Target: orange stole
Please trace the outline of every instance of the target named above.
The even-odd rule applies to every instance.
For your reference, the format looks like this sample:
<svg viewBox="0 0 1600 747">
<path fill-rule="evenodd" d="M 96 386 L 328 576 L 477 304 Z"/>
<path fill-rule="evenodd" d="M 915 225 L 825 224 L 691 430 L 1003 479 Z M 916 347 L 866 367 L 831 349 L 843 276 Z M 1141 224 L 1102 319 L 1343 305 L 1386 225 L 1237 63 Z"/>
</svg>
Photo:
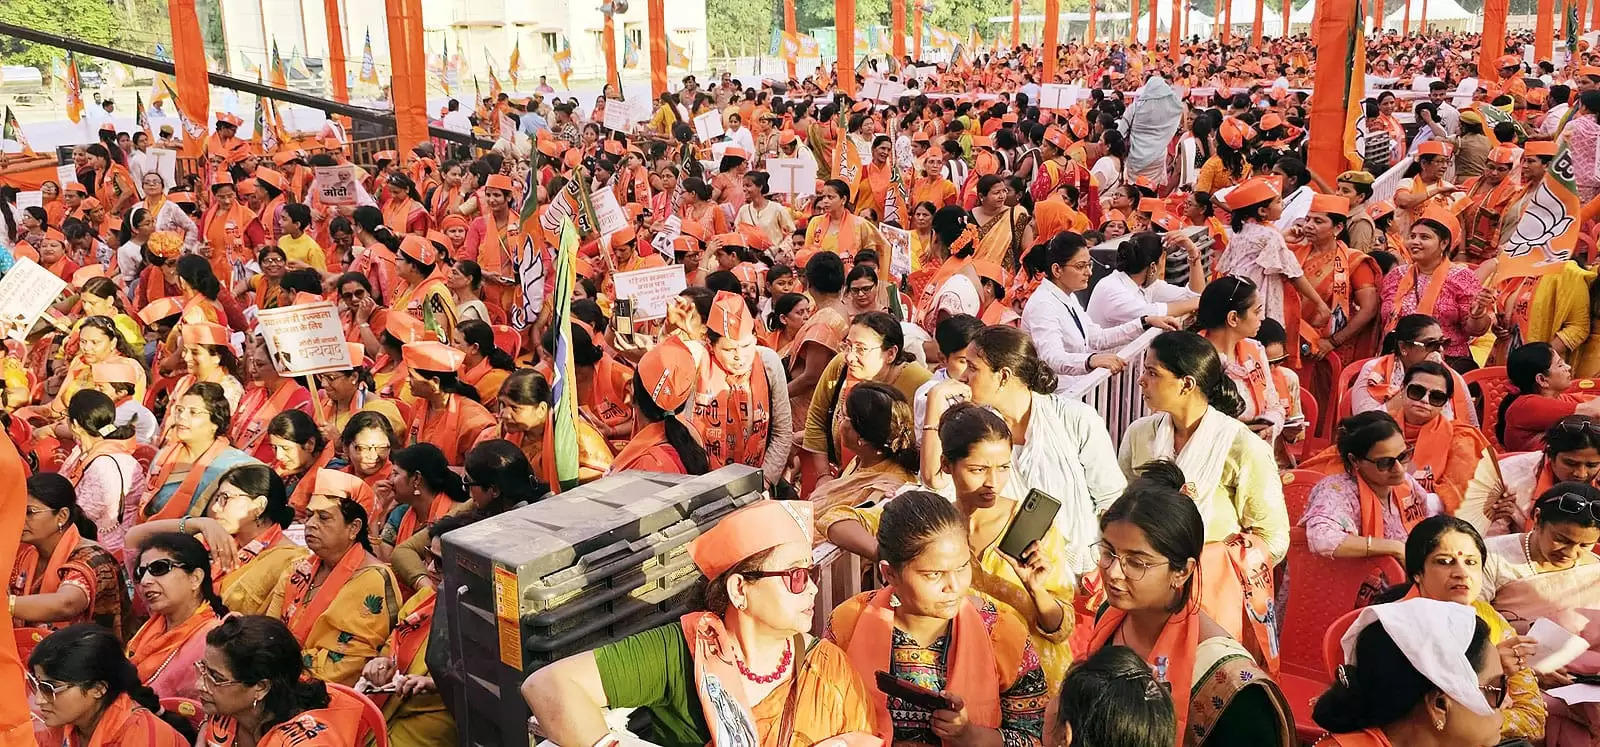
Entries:
<svg viewBox="0 0 1600 747">
<path fill-rule="evenodd" d="M 156 714 L 139 705 L 125 693 L 116 697 L 103 711 L 91 739 L 85 742 L 67 728 L 51 729 L 41 734 L 39 744 L 61 745 L 67 747 L 188 747 L 187 743 L 176 730 L 167 724 Z"/>
<path fill-rule="evenodd" d="M 1430 275 L 1428 287 L 1422 294 L 1413 313 L 1432 315 L 1439 295 L 1452 264 L 1447 260 L 1440 263 Z M 1415 290 L 1418 268 L 1414 265 L 1410 265 L 1400 278 L 1390 312 L 1384 319 L 1384 333 L 1392 330 L 1400 315 L 1401 299 Z"/>
<path fill-rule="evenodd" d="M 997 729 L 1001 723 L 1000 686 L 997 661 L 989 633 L 972 601 L 967 599 L 951 624 L 951 649 L 947 655 L 946 690 L 958 695 L 964 700 L 970 720 L 976 725 Z M 892 740 L 894 729 L 885 694 L 870 679 L 879 671 L 888 671 L 891 664 L 891 643 L 893 631 L 893 612 L 890 606 L 893 590 L 886 588 L 860 596 L 846 603 L 862 605 L 845 649 L 853 666 L 868 684 L 869 696 L 873 702 L 878 736 L 886 740 Z"/>
<path fill-rule="evenodd" d="M 365 549 L 358 543 L 351 547 L 332 569 L 314 597 L 306 598 L 313 580 L 322 563 L 321 559 L 315 553 L 296 564 L 288 580 L 283 609 L 283 619 L 298 640 L 304 643 L 315 623 L 327 609 L 340 590 L 365 561 Z"/>
<path fill-rule="evenodd" d="M 158 615 L 154 616 L 141 627 L 128 644 L 127 653 L 129 660 L 137 667 L 141 681 L 148 683 L 162 672 L 187 642 L 197 636 L 201 636 L 221 623 L 210 606 L 203 601 L 197 611 L 176 628 L 168 629 L 166 619 Z"/>
<path fill-rule="evenodd" d="M 706 446 L 712 469 L 734 463 L 760 467 L 764 458 L 770 424 L 770 394 L 765 367 L 757 354 L 744 382 L 734 382 L 712 355 L 707 355 L 701 371 L 701 390 L 695 394 L 691 421 Z"/>
<path fill-rule="evenodd" d="M 38 566 L 38 548 L 25 544 L 20 545 L 11 578 L 11 594 L 16 595 L 49 594 L 58 591 L 61 583 L 61 573 L 73 553 L 83 541 L 75 525 L 69 524 L 63 531 L 62 536 L 47 562 L 44 571 L 36 577 L 30 579 L 27 574 Z"/>
<path fill-rule="evenodd" d="M 176 491 L 155 514 L 146 516 L 145 521 L 161 519 L 179 518 L 187 513 L 207 464 L 229 446 L 227 439 L 218 437 L 207 450 L 191 463 L 189 471 Z M 146 513 L 150 502 L 166 483 L 168 478 L 177 465 L 177 453 L 182 444 L 175 443 L 156 454 L 155 463 L 159 468 L 151 472 L 147 484 L 147 491 L 140 507 L 140 513 Z"/>
<path fill-rule="evenodd" d="M 1273 584 L 1271 560 L 1261 542 L 1248 532 L 1231 535 L 1225 542 L 1208 542 L 1203 546 L 1199 574 L 1204 583 L 1198 585 L 1201 609 L 1247 649 L 1261 667 L 1274 675 L 1279 669 L 1278 644 L 1269 619 L 1279 613 L 1273 610 Z"/>
<path fill-rule="evenodd" d="M 1177 722 L 1177 741 L 1174 747 L 1182 747 L 1187 730 L 1193 673 L 1197 648 L 1200 643 L 1200 612 L 1191 602 L 1189 609 L 1170 618 L 1151 650 L 1147 663 L 1151 665 L 1158 680 L 1168 683 Z M 1127 612 L 1109 606 L 1094 626 L 1089 650 L 1096 651 L 1110 643 L 1126 617 Z"/>
</svg>

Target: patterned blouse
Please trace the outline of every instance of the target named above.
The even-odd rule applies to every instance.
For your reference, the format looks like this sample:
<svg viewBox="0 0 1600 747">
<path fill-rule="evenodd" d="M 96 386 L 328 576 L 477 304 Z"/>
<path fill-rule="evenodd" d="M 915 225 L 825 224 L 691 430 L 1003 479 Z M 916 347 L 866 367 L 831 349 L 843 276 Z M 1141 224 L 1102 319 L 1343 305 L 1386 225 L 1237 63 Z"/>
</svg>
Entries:
<svg viewBox="0 0 1600 747">
<path fill-rule="evenodd" d="M 1470 355 L 1470 344 L 1474 336 L 1467 332 L 1466 323 L 1473 304 L 1482 286 L 1472 268 L 1459 264 L 1451 267 L 1446 276 L 1444 287 L 1438 295 L 1431 316 L 1437 320 L 1448 342 L 1443 354 L 1453 357 L 1465 357 Z M 1394 268 L 1384 277 L 1381 288 L 1382 307 L 1380 319 L 1389 319 L 1398 301 L 1399 311 L 1394 318 L 1415 313 L 1421 298 L 1426 292 L 1431 276 L 1424 274 L 1417 278 L 1412 291 L 1401 298 L 1396 298 L 1401 280 L 1412 265 L 1404 264 Z"/>
</svg>

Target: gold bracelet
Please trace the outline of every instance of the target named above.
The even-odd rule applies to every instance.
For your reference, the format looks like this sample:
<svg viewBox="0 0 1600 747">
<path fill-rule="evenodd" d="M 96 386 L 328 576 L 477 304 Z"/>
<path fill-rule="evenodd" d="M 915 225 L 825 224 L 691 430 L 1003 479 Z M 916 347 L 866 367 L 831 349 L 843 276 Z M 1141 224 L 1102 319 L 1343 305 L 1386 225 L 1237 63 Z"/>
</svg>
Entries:
<svg viewBox="0 0 1600 747">
<path fill-rule="evenodd" d="M 1372 539 L 1370 536 L 1365 538 L 1366 540 L 1366 554 L 1369 555 L 1371 554 L 1372 546 Z"/>
</svg>

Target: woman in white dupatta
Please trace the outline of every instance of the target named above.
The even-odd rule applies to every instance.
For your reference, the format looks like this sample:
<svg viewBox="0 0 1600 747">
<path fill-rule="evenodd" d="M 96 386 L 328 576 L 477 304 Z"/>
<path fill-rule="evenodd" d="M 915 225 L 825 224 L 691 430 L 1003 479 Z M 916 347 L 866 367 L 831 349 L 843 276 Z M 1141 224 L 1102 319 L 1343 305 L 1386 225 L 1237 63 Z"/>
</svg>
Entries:
<svg viewBox="0 0 1600 747">
<path fill-rule="evenodd" d="M 1138 382 L 1153 414 L 1131 423 L 1123 437 L 1118 463 L 1129 477 L 1151 460 L 1174 460 L 1186 476 L 1185 492 L 1194 500 L 1205 522 L 1205 547 L 1201 557 L 1201 608 L 1247 648 L 1268 671 L 1276 671 L 1276 646 L 1271 628 L 1276 627 L 1271 569 L 1282 560 L 1289 546 L 1290 525 L 1272 447 L 1235 417 L 1243 405 L 1237 390 L 1224 373 L 1219 357 L 1211 343 L 1193 332 L 1177 331 L 1162 333 L 1153 340 Z"/>
</svg>

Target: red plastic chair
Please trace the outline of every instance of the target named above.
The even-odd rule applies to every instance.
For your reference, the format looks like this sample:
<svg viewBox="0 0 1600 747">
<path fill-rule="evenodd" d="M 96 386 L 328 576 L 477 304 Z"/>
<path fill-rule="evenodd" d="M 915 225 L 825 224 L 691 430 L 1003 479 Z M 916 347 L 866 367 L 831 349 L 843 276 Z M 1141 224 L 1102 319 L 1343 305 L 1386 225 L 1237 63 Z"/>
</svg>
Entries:
<svg viewBox="0 0 1600 747">
<path fill-rule="evenodd" d="M 1301 411 L 1308 425 L 1303 438 L 1299 443 L 1294 445 L 1297 460 L 1304 461 L 1327 445 L 1328 439 L 1318 435 L 1319 427 L 1319 411 L 1317 402 L 1310 392 L 1302 387 L 1299 391 L 1300 405 Z"/>
<path fill-rule="evenodd" d="M 332 694 L 346 696 L 359 702 L 362 709 L 357 745 L 366 745 L 369 738 L 374 740 L 371 747 L 389 747 L 386 721 L 381 709 L 367 696 L 346 685 L 330 682 L 325 684 Z"/>
<path fill-rule="evenodd" d="M 34 648 L 47 636 L 53 631 L 42 627 L 15 627 L 14 632 L 14 639 L 20 660 L 25 664 Z"/>
<path fill-rule="evenodd" d="M 1350 416 L 1352 412 L 1349 393 L 1356 377 L 1360 370 L 1372 358 L 1368 358 L 1352 362 L 1346 365 L 1339 374 L 1337 384 L 1331 396 L 1330 407 L 1336 415 L 1329 430 L 1330 437 L 1336 429 L 1338 421 Z"/>
<path fill-rule="evenodd" d="M 1322 651 L 1324 665 L 1330 679 L 1337 679 L 1337 668 L 1343 663 L 1344 655 L 1342 644 L 1342 638 L 1353 624 L 1361 611 L 1359 608 L 1350 611 L 1341 616 L 1330 625 L 1324 637 Z"/>
<path fill-rule="evenodd" d="M 1309 494 L 1317 482 L 1327 476 L 1315 470 L 1296 469 L 1280 472 L 1280 478 L 1282 483 L 1285 504 L 1291 524 L 1298 524 L 1305 512 L 1309 499 Z"/>
<path fill-rule="evenodd" d="M 1494 366 L 1473 370 L 1463 375 L 1463 379 L 1470 387 L 1476 383 L 1481 391 L 1477 403 L 1481 409 L 1480 423 L 1482 432 L 1497 452 L 1506 450 L 1496 434 L 1499 418 L 1499 405 L 1512 388 L 1504 366 Z"/>
<path fill-rule="evenodd" d="M 198 731 L 206 717 L 199 702 L 191 699 L 178 697 L 165 697 L 160 699 L 160 706 L 164 711 L 176 714 L 190 722 Z"/>
</svg>

